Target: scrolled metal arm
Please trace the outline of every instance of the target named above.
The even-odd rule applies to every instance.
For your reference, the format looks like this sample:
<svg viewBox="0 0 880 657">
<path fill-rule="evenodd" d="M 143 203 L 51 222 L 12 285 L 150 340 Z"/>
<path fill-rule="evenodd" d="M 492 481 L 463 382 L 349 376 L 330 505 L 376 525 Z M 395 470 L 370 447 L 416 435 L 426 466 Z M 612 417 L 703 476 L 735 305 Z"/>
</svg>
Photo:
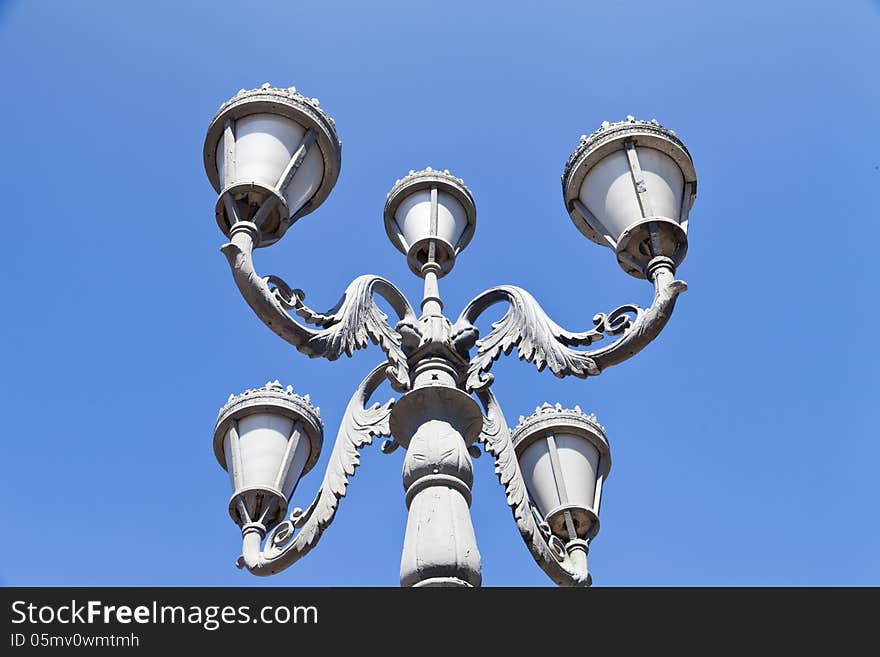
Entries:
<svg viewBox="0 0 880 657">
<path fill-rule="evenodd" d="M 359 449 L 371 443 L 373 436 L 390 436 L 389 421 L 393 400 L 367 408 L 366 404 L 376 389 L 387 377 L 385 363 L 372 370 L 358 387 L 347 406 L 321 486 L 315 499 L 305 511 L 294 509 L 289 519 L 276 526 L 266 537 L 266 549 L 260 549 L 266 531 L 254 523 L 242 527 L 243 552 L 237 563 L 240 568 L 245 567 L 254 575 L 269 576 L 288 568 L 316 546 L 323 532 L 333 520 L 341 499 L 345 496 L 348 483 L 360 461 Z"/>
<path fill-rule="evenodd" d="M 495 378 L 488 372 L 501 353 L 508 354 L 517 346 L 519 358 L 535 364 L 539 372 L 547 366 L 559 378 L 571 375 L 581 378 L 598 375 L 606 368 L 621 363 L 640 351 L 659 334 L 672 314 L 678 295 L 687 289 L 686 283 L 675 279 L 672 259 L 657 256 L 648 266 L 648 276 L 656 288 L 653 303 L 647 310 L 631 304 L 618 307 L 609 314 L 599 313 L 593 317 L 594 329 L 578 333 L 570 332 L 553 322 L 533 297 L 524 289 L 513 286 L 501 286 L 487 290 L 471 301 L 461 314 L 454 327 L 453 340 L 461 353 L 476 345 L 477 351 L 468 365 L 467 388 L 474 391 L 486 390 Z M 508 312 L 492 326 L 492 331 L 484 338 L 478 340 L 479 332 L 473 324 L 485 310 L 500 302 L 509 302 Z M 606 347 L 591 351 L 579 351 L 570 347 L 589 345 L 607 335 L 620 337 Z"/>
<path fill-rule="evenodd" d="M 569 587 L 590 587 L 591 579 L 587 565 L 588 542 L 581 540 L 575 540 L 565 544 L 551 532 L 546 523 L 539 519 L 536 511 L 530 502 L 527 490 L 511 439 L 510 431 L 496 398 L 490 387 L 476 393 L 485 410 L 484 427 L 479 439 L 484 443 L 487 452 L 495 457 L 495 470 L 500 483 L 504 486 L 507 500 L 521 535 L 536 562 L 557 585 Z"/>
<path fill-rule="evenodd" d="M 409 374 L 404 347 L 418 341 L 416 316 L 410 304 L 399 290 L 386 279 L 371 275 L 360 276 L 349 285 L 339 303 L 326 313 L 315 312 L 303 304 L 305 294 L 300 290 L 292 289 L 277 276 L 262 277 L 254 270 L 253 251 L 259 237 L 259 230 L 253 222 L 241 221 L 232 226 L 230 242 L 220 247 L 230 265 L 234 279 L 242 295 L 259 318 L 278 335 L 310 357 L 324 357 L 334 361 L 343 354 L 351 356 L 354 350 L 365 348 L 371 342 L 380 346 L 388 357 L 387 376 L 393 387 L 402 392 L 409 388 Z M 374 303 L 373 294 L 378 294 L 392 306 L 400 320 L 395 330 L 387 324 L 387 315 Z M 296 314 L 320 328 L 316 330 L 301 325 L 288 312 L 296 308 Z"/>
</svg>

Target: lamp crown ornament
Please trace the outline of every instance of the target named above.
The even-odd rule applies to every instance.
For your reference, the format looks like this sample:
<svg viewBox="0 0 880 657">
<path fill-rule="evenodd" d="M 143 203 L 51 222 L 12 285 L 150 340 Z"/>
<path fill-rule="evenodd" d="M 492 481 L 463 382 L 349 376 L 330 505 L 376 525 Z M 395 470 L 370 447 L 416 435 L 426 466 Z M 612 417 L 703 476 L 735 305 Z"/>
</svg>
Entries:
<svg viewBox="0 0 880 657">
<path fill-rule="evenodd" d="M 630 114 L 622 121 L 603 121 L 598 128 L 589 134 L 580 136 L 578 145 L 566 162 L 562 174 L 562 179 L 565 180 L 566 173 L 583 153 L 601 141 L 612 136 L 616 133 L 629 130 L 643 130 L 648 133 L 652 132 L 673 140 L 687 153 L 687 148 L 674 132 L 676 131 L 663 127 L 657 119 L 646 121 L 637 119 Z"/>
<path fill-rule="evenodd" d="M 252 89 L 240 89 L 233 97 L 222 103 L 215 115 L 215 119 L 224 113 L 230 106 L 237 105 L 249 99 L 269 99 L 284 103 L 289 102 L 300 103 L 307 106 L 314 112 L 319 114 L 330 125 L 335 126 L 335 120 L 326 113 L 320 106 L 319 98 L 308 97 L 299 92 L 295 86 L 285 87 L 273 87 L 268 81 L 256 88 Z"/>
<path fill-rule="evenodd" d="M 246 390 L 238 394 L 230 394 L 226 403 L 220 409 L 218 413 L 218 419 L 232 408 L 249 399 L 260 397 L 268 397 L 291 401 L 308 409 L 312 412 L 316 420 L 320 423 L 320 407 L 312 406 L 309 394 L 300 395 L 295 393 L 292 385 L 283 386 L 277 379 L 256 388 Z"/>
<path fill-rule="evenodd" d="M 401 187 L 410 185 L 413 181 L 417 181 L 422 179 L 431 180 L 437 178 L 444 179 L 462 186 L 470 195 L 470 191 L 466 186 L 464 180 L 451 174 L 449 169 L 438 170 L 428 166 L 421 170 L 410 169 L 407 175 L 402 178 L 397 178 L 394 185 L 386 195 L 386 199 L 391 197 Z"/>
<path fill-rule="evenodd" d="M 490 455 L 518 530 L 539 566 L 560 586 L 590 586 L 587 552 L 598 531 L 602 488 L 611 467 L 610 444 L 595 414 L 544 402 L 511 431 L 493 391 L 492 363 L 516 350 L 520 359 L 559 377 L 591 378 L 639 353 L 664 329 L 686 284 L 674 277 L 687 252 L 689 212 L 696 196 L 696 175 L 691 157 L 680 138 L 654 120 L 603 121 L 597 131 L 582 135 L 562 174 L 563 205 L 577 229 L 590 240 L 613 250 L 622 270 L 651 284 L 654 296 L 649 307 L 627 304 L 588 316 L 584 330 L 569 330 L 554 322 L 529 292 L 512 284 L 492 287 L 474 297 L 453 322 L 444 315 L 438 280 L 449 273 L 476 230 L 476 205 L 471 189 L 448 169 L 410 169 L 387 193 L 382 222 L 392 245 L 405 255 L 408 268 L 425 283 L 420 316 L 396 285 L 379 276 L 360 275 L 349 284 L 338 303 L 323 312 L 305 305 L 306 293 L 276 276 L 257 273 L 254 252 L 278 243 L 297 220 L 319 208 L 336 184 L 341 166 L 341 146 L 334 122 L 314 97 L 266 83 L 255 89 L 243 89 L 221 106 L 208 128 L 203 153 L 206 173 L 217 194 L 215 220 L 228 241 L 221 248 L 242 297 L 268 328 L 307 357 L 334 360 L 376 344 L 385 356 L 358 385 L 345 410 L 319 489 L 311 505 L 287 509 L 302 477 L 317 464 L 323 444 L 323 420 L 310 398 L 275 380 L 230 397 L 217 414 L 213 437 L 214 455 L 229 475 L 233 492 L 227 509 L 242 533 L 242 552 L 236 563 L 256 576 L 272 575 L 286 569 L 313 549 L 332 522 L 360 461 L 360 450 L 382 436 L 382 453 L 404 450 L 403 479 L 408 516 L 399 579 L 403 586 L 480 586 L 483 577 L 470 510 L 474 462 L 482 447 Z M 369 401 L 386 380 L 401 397 L 380 404 Z M 505 306 L 503 317 L 483 328 L 485 311 L 499 303 Z M 387 303 L 397 317 L 391 322 L 376 297 Z"/>
<path fill-rule="evenodd" d="M 528 416 L 519 415 L 518 424 L 514 429 L 512 433 L 516 434 L 521 433 L 525 430 L 532 424 L 548 417 L 567 415 L 578 417 L 590 423 L 603 433 L 605 432 L 605 427 L 599 423 L 594 413 L 584 413 L 578 404 L 571 408 L 564 408 L 560 402 L 552 405 L 546 401 L 541 405 L 536 407 L 534 413 Z"/>
</svg>

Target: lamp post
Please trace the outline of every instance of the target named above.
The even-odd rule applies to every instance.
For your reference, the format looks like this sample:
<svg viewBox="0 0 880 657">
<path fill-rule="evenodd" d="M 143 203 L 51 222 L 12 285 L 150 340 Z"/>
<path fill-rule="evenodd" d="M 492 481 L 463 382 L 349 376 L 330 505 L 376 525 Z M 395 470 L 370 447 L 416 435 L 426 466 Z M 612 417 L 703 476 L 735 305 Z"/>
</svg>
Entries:
<svg viewBox="0 0 880 657">
<path fill-rule="evenodd" d="M 310 399 L 274 382 L 229 398 L 215 424 L 214 451 L 219 463 L 230 472 L 233 493 L 228 510 L 242 532 L 243 548 L 237 564 L 256 575 L 271 575 L 288 567 L 314 547 L 334 516 L 359 461 L 358 450 L 380 436 L 385 454 L 404 447 L 403 482 L 408 515 L 400 572 L 402 586 L 480 586 L 482 569 L 469 510 L 476 442 L 495 458 L 495 469 L 521 534 L 537 562 L 559 586 L 589 586 L 587 551 L 597 532 L 602 486 L 610 467 L 610 447 L 596 416 L 546 403 L 511 431 L 492 391 L 492 362 L 516 348 L 520 358 L 560 376 L 590 377 L 635 355 L 661 332 L 686 285 L 673 276 L 686 253 L 688 213 L 697 193 L 692 159 L 677 136 L 654 121 L 605 122 L 572 152 L 561 178 L 566 209 L 579 230 L 589 239 L 613 249 L 624 272 L 654 284 L 654 302 L 646 309 L 630 304 L 594 316 L 589 330 L 572 333 L 553 322 L 529 293 L 513 285 L 490 288 L 468 304 L 454 323 L 444 316 L 438 281 L 450 271 L 475 232 L 476 208 L 470 189 L 447 170 L 411 171 L 389 191 L 383 216 L 387 235 L 425 286 L 419 316 L 394 284 L 369 274 L 354 279 L 335 308 L 321 314 L 304 304 L 305 295 L 276 276 L 260 276 L 254 268 L 253 250 L 279 242 L 293 222 L 317 209 L 333 188 L 341 166 L 341 147 L 333 122 L 312 98 L 265 84 L 260 89 L 242 90 L 220 108 L 209 128 L 204 149 L 205 171 L 219 195 L 214 215 L 229 240 L 222 248 L 242 296 L 265 325 L 306 355 L 334 360 L 376 343 L 386 357 L 358 386 L 345 411 L 320 489 L 306 510 L 287 508 L 300 477 L 315 465 L 321 450 L 324 426 Z M 507 304 L 507 313 L 482 337 L 476 325 L 483 311 L 499 302 Z M 369 405 L 370 396 L 385 379 L 402 395 L 398 401 Z M 373 299 L 376 294 L 388 302 L 399 318 L 393 327 Z M 606 347 L 582 350 L 603 338 L 612 340 Z"/>
</svg>

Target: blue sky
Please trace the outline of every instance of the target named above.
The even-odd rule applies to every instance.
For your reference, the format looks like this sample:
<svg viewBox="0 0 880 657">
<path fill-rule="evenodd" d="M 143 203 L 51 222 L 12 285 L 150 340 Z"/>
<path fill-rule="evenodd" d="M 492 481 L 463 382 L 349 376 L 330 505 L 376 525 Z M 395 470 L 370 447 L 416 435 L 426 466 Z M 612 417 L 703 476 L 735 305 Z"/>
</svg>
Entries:
<svg viewBox="0 0 880 657">
<path fill-rule="evenodd" d="M 583 239 L 564 212 L 558 176 L 579 135 L 631 113 L 675 129 L 694 156 L 700 191 L 691 215 L 689 254 L 678 275 L 690 284 L 665 332 L 639 356 L 590 380 L 557 379 L 511 357 L 495 365 L 496 390 L 510 424 L 545 400 L 594 411 L 608 430 L 614 462 L 603 500 L 602 529 L 589 554 L 595 585 L 880 585 L 878 389 L 875 199 L 880 183 L 879 3 L 564 2 L 183 3 L 5 2 L 0 7 L 3 148 L 4 314 L 0 335 L 4 521 L 0 546 L 0 583 L 11 585 L 396 585 L 406 514 L 400 477 L 403 454 L 367 449 L 339 514 L 315 551 L 283 574 L 265 580 L 234 569 L 241 542 L 227 514 L 228 479 L 211 454 L 211 433 L 217 410 L 229 394 L 278 378 L 319 403 L 326 427 L 323 458 L 301 484 L 293 503 L 304 507 L 317 489 L 343 409 L 354 386 L 382 357 L 377 348 L 334 363 L 303 357 L 263 326 L 238 295 L 219 247 L 224 240 L 213 219 L 215 196 L 201 165 L 204 134 L 217 106 L 242 87 L 295 85 L 333 115 L 344 144 L 342 174 L 328 202 L 259 256 L 258 268 L 306 290 L 313 308 L 330 308 L 353 277 L 370 272 L 392 278 L 415 304 L 421 287 L 382 229 L 382 207 L 389 187 L 410 168 L 449 168 L 469 184 L 477 203 L 477 234 L 440 288 L 451 317 L 480 291 L 505 282 L 528 288 L 558 324 L 581 331 L 595 314 L 628 302 L 650 303 L 650 286 L 622 274 L 611 252 Z M 549 585 L 520 539 L 487 455 L 476 461 L 473 515 L 486 585 Z"/>
</svg>

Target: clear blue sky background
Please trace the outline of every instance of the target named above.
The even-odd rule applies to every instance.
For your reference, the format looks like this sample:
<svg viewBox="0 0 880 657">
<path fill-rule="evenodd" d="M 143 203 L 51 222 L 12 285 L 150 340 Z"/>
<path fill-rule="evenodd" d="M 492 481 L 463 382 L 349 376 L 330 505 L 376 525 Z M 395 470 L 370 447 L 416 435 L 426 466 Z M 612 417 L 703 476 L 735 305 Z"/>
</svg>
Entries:
<svg viewBox="0 0 880 657">
<path fill-rule="evenodd" d="M 258 267 L 306 290 L 313 308 L 330 308 L 353 277 L 367 272 L 389 277 L 417 302 L 421 288 L 385 235 L 380 218 L 387 189 L 410 168 L 449 168 L 471 186 L 479 208 L 476 237 L 440 287 L 450 316 L 486 287 L 510 282 L 528 288 L 557 322 L 574 330 L 589 326 L 592 315 L 627 302 L 650 303 L 651 287 L 621 273 L 611 252 L 583 239 L 564 212 L 558 176 L 579 135 L 630 113 L 676 129 L 694 155 L 700 192 L 691 216 L 690 254 L 678 274 L 691 285 L 664 334 L 637 358 L 588 381 L 554 378 L 512 358 L 495 365 L 497 392 L 511 424 L 546 399 L 594 411 L 609 430 L 614 462 L 590 559 L 596 585 L 880 585 L 877 297 L 878 192 L 880 188 L 880 5 L 876 2 L 442 2 L 5 2 L 0 7 L 4 318 L 0 326 L 0 437 L 2 441 L 0 582 L 11 585 L 396 585 L 406 515 L 400 478 L 403 452 L 387 456 L 369 447 L 338 516 L 316 551 L 281 575 L 261 580 L 233 568 L 241 543 L 226 510 L 230 487 L 210 448 L 213 420 L 228 394 L 278 378 L 318 402 L 327 426 L 322 461 L 303 482 L 293 503 L 306 506 L 317 488 L 349 393 L 382 355 L 376 348 L 335 363 L 303 357 L 264 327 L 241 300 L 218 248 L 224 241 L 213 219 L 215 195 L 202 170 L 204 132 L 218 106 L 241 87 L 296 85 L 334 116 L 344 145 L 342 174 L 330 200 L 259 257 Z M 473 513 L 486 585 L 549 585 L 518 535 L 487 455 L 477 461 Z"/>
</svg>

